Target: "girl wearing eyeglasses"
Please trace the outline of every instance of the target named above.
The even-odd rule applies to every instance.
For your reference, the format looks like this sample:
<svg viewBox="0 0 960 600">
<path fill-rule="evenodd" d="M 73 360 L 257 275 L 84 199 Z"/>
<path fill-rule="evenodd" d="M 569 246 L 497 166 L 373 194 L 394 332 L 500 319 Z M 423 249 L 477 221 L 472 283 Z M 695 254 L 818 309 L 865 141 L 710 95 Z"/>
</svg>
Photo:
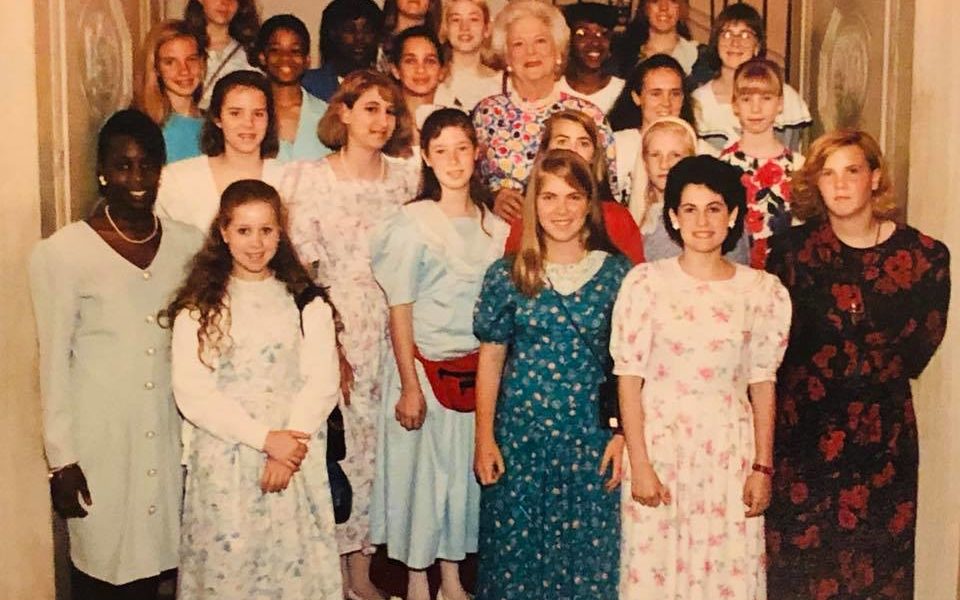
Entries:
<svg viewBox="0 0 960 600">
<path fill-rule="evenodd" d="M 697 110 L 696 120 L 700 137 L 711 143 L 719 152 L 741 136 L 741 128 L 733 109 L 734 74 L 739 66 L 752 58 L 765 56 L 766 51 L 764 22 L 759 13 L 747 3 L 728 5 L 717 17 L 710 39 L 710 47 L 718 61 L 716 77 L 695 90 L 692 95 L 696 102 Z M 794 152 L 799 150 L 802 130 L 811 125 L 812 121 L 807 105 L 794 88 L 784 83 L 783 90 L 784 107 L 774 125 L 777 136 L 784 145 Z"/>
</svg>

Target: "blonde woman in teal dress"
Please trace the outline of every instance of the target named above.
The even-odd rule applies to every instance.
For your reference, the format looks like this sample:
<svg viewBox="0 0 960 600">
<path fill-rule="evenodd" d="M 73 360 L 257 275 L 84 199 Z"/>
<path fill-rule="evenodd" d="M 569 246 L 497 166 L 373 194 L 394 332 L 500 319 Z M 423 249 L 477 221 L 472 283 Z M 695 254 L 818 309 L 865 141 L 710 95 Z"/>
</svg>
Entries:
<svg viewBox="0 0 960 600">
<path fill-rule="evenodd" d="M 488 269 L 474 316 L 474 331 L 481 343 L 477 383 L 475 470 L 482 485 L 477 598 L 486 600 L 609 599 L 617 595 L 620 526 L 617 495 L 611 492 L 619 483 L 624 438 L 600 425 L 598 388 L 610 363 L 607 348 L 613 302 L 631 262 L 615 252 L 605 235 L 591 167 L 575 153 L 565 150 L 550 150 L 535 169 L 524 205 L 524 230 L 519 255 L 498 260 Z M 605 471 L 612 466 L 612 477 L 605 481 Z"/>
<path fill-rule="evenodd" d="M 472 333 L 472 314 L 486 268 L 502 254 L 509 226 L 484 207 L 486 191 L 473 169 L 476 152 L 476 136 L 468 115 L 457 109 L 441 109 L 427 118 L 421 135 L 424 163 L 420 195 L 373 233 L 372 267 L 390 306 L 390 327 L 395 360 L 385 359 L 382 409 L 379 427 L 377 468 L 371 511 L 373 542 L 386 544 L 388 557 L 403 562 L 410 570 L 406 600 L 430 600 L 425 569 L 440 559 L 442 599 L 466 600 L 459 576 L 459 561 L 477 550 L 480 488 L 473 473 L 474 414 L 448 409 L 440 403 L 414 350 L 430 361 L 452 360 L 476 353 L 479 343 Z"/>
<path fill-rule="evenodd" d="M 40 379 L 45 453 L 51 472 L 50 484 L 54 510 L 67 521 L 70 537 L 73 600 L 155 599 L 161 573 L 178 567 L 179 510 L 182 493 L 180 458 L 180 422 L 170 390 L 169 332 L 159 327 L 155 317 L 181 280 L 185 266 L 202 241 L 201 233 L 185 225 L 154 217 L 152 211 L 166 151 L 161 129 L 146 115 L 133 109 L 112 115 L 100 132 L 97 156 L 101 200 L 87 219 L 66 226 L 35 247 L 29 267 L 40 353 Z"/>
</svg>

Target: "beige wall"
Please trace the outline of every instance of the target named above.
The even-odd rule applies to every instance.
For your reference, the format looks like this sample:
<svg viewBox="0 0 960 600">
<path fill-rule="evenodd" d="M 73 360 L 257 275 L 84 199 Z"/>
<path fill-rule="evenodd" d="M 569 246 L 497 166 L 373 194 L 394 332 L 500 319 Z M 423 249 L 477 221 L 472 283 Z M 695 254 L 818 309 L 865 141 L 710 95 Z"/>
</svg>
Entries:
<svg viewBox="0 0 960 600">
<path fill-rule="evenodd" d="M 25 266 L 30 249 L 40 234 L 36 77 L 34 55 L 26 50 L 34 48 L 34 2 L 0 2 L 0 36 L 6 50 L 0 54 L 0 71 L 5 75 L 4 110 L 0 111 L 0 162 L 4 167 L 4 175 L 0 180 L 0 196 L 4 203 L 4 213 L 0 223 L 0 270 L 2 274 L 2 308 L 0 312 L 0 336 L 3 359 L 0 364 L 3 399 L 0 414 L 0 499 L 0 528 L 4 539 L 0 549 L 0 599 L 48 600 L 53 598 L 53 573 L 50 510 L 39 429 L 40 422 L 36 367 L 36 347 Z"/>
<path fill-rule="evenodd" d="M 915 4 L 915 20 L 910 158 L 909 223 L 943 241 L 952 249 L 952 280 L 954 284 L 950 321 L 946 340 L 931 365 L 915 387 L 920 432 L 921 452 L 916 598 L 923 600 L 958 598 L 958 570 L 960 566 L 960 377 L 960 299 L 956 291 L 960 285 L 960 165 L 960 79 L 949 75 L 946 66 L 960 63 L 960 46 L 956 44 L 955 33 L 960 27 L 960 4 L 953 0 L 924 0 Z"/>
</svg>

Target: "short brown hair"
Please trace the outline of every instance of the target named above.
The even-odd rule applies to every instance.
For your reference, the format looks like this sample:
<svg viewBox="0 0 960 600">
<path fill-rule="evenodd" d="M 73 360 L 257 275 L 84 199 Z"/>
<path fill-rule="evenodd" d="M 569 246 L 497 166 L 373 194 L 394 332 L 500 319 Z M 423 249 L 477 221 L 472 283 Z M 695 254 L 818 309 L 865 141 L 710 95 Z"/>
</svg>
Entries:
<svg viewBox="0 0 960 600">
<path fill-rule="evenodd" d="M 410 149 L 413 138 L 413 122 L 397 84 L 385 75 L 373 70 L 359 70 L 347 75 L 330 100 L 327 110 L 319 122 L 317 132 L 321 143 L 335 151 L 347 146 L 347 130 L 341 118 L 343 108 L 352 109 L 357 100 L 370 89 L 377 88 L 381 96 L 392 105 L 396 116 L 396 126 L 392 135 L 382 149 L 386 155 L 397 156 Z"/>
<path fill-rule="evenodd" d="M 826 208 L 818 186 L 819 177 L 825 162 L 836 150 L 844 147 L 855 146 L 861 149 L 871 170 L 879 170 L 880 175 L 878 187 L 873 193 L 873 214 L 880 218 L 893 218 L 898 215 L 899 210 L 893 197 L 893 188 L 888 166 L 877 141 L 866 131 L 854 129 L 839 129 L 822 135 L 813 142 L 808 151 L 805 164 L 793 177 L 793 197 L 791 209 L 794 216 L 802 220 L 826 216 Z"/>
</svg>

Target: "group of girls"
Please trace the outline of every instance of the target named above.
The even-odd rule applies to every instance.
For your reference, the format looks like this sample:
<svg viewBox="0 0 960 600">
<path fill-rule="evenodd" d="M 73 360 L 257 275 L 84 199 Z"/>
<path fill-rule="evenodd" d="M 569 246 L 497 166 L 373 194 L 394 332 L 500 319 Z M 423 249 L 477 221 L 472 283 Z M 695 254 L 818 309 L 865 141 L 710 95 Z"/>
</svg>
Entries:
<svg viewBox="0 0 960 600">
<path fill-rule="evenodd" d="M 323 14 L 340 24 L 323 31 L 341 41 L 313 74 L 306 68 L 310 37 L 300 20 L 285 14 L 250 29 L 252 2 L 190 0 L 186 22 L 165 22 L 150 34 L 140 108 L 111 116 L 97 141 L 101 199 L 89 217 L 40 243 L 30 264 L 40 340 L 46 443 L 54 507 L 70 524 L 74 598 L 155 598 L 161 574 L 179 568 L 179 598 L 384 598 L 369 576 L 376 545 L 408 568 L 407 599 L 431 598 L 426 568 L 440 562 L 440 598 L 464 600 L 459 563 L 478 552 L 477 598 L 765 598 L 783 598 L 910 597 L 918 454 L 908 379 L 919 374 L 943 337 L 949 293 L 949 256 L 942 244 L 891 220 L 890 182 L 877 144 L 864 132 L 832 132 L 813 144 L 805 165 L 783 117 L 792 95 L 778 66 L 762 58 L 763 27 L 745 3 L 723 10 L 712 39 L 720 66 L 707 91 L 726 103 L 738 124 L 714 159 L 686 86 L 695 64 L 681 25 L 679 0 L 644 1 L 641 48 L 617 54 L 628 74 L 608 116 L 588 99 L 621 84 L 596 69 L 613 54 L 606 10 L 586 2 L 566 15 L 537 0 L 513 0 L 490 28 L 490 10 L 483 0 L 420 1 L 390 0 L 380 14 L 359 1 L 334 0 Z M 328 418 L 336 406 L 342 414 L 350 513 L 335 523 L 328 460 Z M 184 152 L 184 132 L 199 126 L 198 154 L 172 163 L 166 148 Z M 486 38 L 507 68 L 503 78 L 484 64 Z M 609 421 L 610 383 L 617 380 L 621 419 Z M 375 69 L 378 47 L 396 81 Z M 231 66 L 242 55 L 266 73 Z M 310 79 L 330 92 L 323 100 L 310 95 Z M 568 44 L 575 58 L 558 84 Z"/>
</svg>

